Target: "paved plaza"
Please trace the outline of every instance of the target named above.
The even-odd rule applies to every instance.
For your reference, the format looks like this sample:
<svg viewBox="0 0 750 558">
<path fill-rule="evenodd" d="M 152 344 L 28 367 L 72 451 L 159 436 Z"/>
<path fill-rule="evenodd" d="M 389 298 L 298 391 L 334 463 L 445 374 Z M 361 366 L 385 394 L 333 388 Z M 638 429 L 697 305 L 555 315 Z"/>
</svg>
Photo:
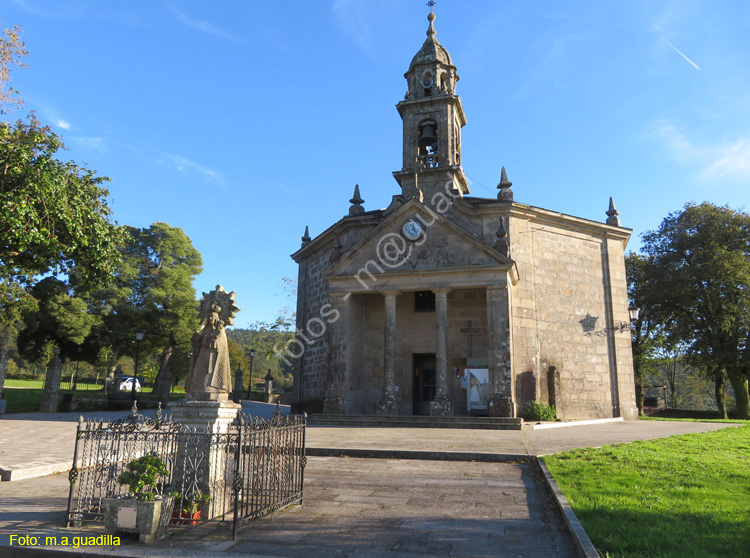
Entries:
<svg viewBox="0 0 750 558">
<path fill-rule="evenodd" d="M 235 542 L 227 532 L 205 527 L 174 529 L 170 539 L 148 546 L 132 543 L 121 547 L 89 548 L 84 550 L 110 555 L 167 557 L 214 556 L 388 558 L 461 557 L 576 557 L 573 543 L 530 457 L 580 447 L 589 447 L 725 428 L 724 424 L 681 422 L 622 422 L 541 430 L 504 431 L 400 428 L 309 427 L 306 445 L 322 457 L 310 457 L 306 468 L 304 505 L 285 510 L 241 529 Z M 101 525 L 70 530 L 61 528 L 67 503 L 68 483 L 66 473 L 22 478 L 25 473 L 42 474 L 45 467 L 65 472 L 70 468 L 77 418 L 76 414 L 48 415 L 5 415 L 0 421 L 0 467 L 15 474 L 19 480 L 0 483 L 0 556 L 16 556 L 17 547 L 8 548 L 10 534 L 67 537 L 104 534 Z M 474 454 L 502 457 L 505 462 L 448 461 L 429 459 L 388 459 L 325 457 L 326 450 L 349 450 L 425 452 L 423 458 L 439 454 L 459 458 Z M 269 417 L 273 407 L 253 404 L 245 409 Z M 106 418 L 122 418 L 121 412 L 105 414 Z"/>
</svg>

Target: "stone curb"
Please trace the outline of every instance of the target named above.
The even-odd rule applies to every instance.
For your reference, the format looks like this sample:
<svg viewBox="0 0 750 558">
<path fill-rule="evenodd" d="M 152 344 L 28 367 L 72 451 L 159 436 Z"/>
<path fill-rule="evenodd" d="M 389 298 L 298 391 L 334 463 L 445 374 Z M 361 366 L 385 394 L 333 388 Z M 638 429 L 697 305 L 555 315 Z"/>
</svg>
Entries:
<svg viewBox="0 0 750 558">
<path fill-rule="evenodd" d="M 113 558 L 112 554 L 105 554 L 75 551 L 73 550 L 56 550 L 38 547 L 20 547 L 16 546 L 12 547 L 0 546 L 0 558 L 60 558 L 73 555 L 77 558 Z M 120 558 L 128 558 L 121 555 Z"/>
<path fill-rule="evenodd" d="M 601 424 L 619 422 L 623 422 L 625 418 L 619 417 L 615 418 L 599 419 L 565 422 L 543 423 L 524 425 L 524 429 L 538 430 L 569 427 Z"/>
<path fill-rule="evenodd" d="M 0 481 L 7 482 L 17 481 L 24 479 L 42 477 L 58 473 L 68 472 L 72 466 L 72 457 L 70 461 L 54 463 L 36 466 L 9 467 L 0 465 Z"/>
<path fill-rule="evenodd" d="M 544 477 L 550 491 L 554 496 L 566 524 L 575 542 L 578 553 L 581 558 L 601 558 L 556 482 L 547 467 L 542 456 L 537 459 L 538 465 Z"/>
<path fill-rule="evenodd" d="M 464 461 L 508 463 L 531 462 L 535 460 L 535 456 L 523 454 L 506 454 L 462 452 L 428 451 L 394 450 L 364 449 L 322 448 L 306 447 L 305 452 L 306 456 L 317 457 L 337 457 L 395 459 L 404 459 L 438 461 Z"/>
</svg>

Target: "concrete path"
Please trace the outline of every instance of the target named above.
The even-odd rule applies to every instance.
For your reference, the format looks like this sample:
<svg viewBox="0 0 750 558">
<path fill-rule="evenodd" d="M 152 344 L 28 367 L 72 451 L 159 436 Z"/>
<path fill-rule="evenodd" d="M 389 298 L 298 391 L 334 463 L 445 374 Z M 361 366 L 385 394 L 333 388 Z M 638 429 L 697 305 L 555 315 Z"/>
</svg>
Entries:
<svg viewBox="0 0 750 558">
<path fill-rule="evenodd" d="M 67 472 L 71 466 L 78 418 L 116 420 L 125 417 L 129 413 L 122 411 L 100 412 L 79 413 L 36 413 L 4 414 L 0 420 L 0 480 L 6 481 L 37 477 L 62 472 Z M 243 412 L 266 419 L 273 417 L 276 405 L 257 402 L 243 402 Z M 138 412 L 149 418 L 155 418 L 156 410 L 144 410 Z M 288 406 L 281 410 L 288 415 Z"/>
<path fill-rule="evenodd" d="M 306 469 L 305 503 L 240 529 L 238 541 L 232 541 L 229 533 L 211 526 L 172 529 L 170 539 L 146 546 L 128 542 L 119 547 L 78 548 L 104 554 L 161 558 L 235 556 L 329 558 L 423 558 L 427 555 L 439 558 L 528 557 L 572 558 L 576 556 L 571 540 L 539 480 L 533 464 L 475 463 L 369 459 L 310 458 Z M 0 553 L 17 551 L 18 547 L 8 548 L 11 534 L 37 536 L 42 546 L 48 537 L 56 539 L 103 535 L 102 526 L 73 529 L 61 529 L 67 498 L 67 475 L 52 476 L 6 483 L 13 489 L 0 491 Z M 73 547 L 56 546 L 57 550 L 75 551 Z"/>
<path fill-rule="evenodd" d="M 309 427 L 307 437 L 307 447 L 323 449 L 376 449 L 500 454 L 511 456 L 540 456 L 575 448 L 590 447 L 697 432 L 702 432 L 725 428 L 725 424 L 711 423 L 656 421 L 626 421 L 620 422 L 540 430 L 509 431 L 442 429 L 336 427 Z M 0 480 L 16 480 L 69 471 L 72 459 L 78 413 L 29 413 L 4 415 L 0 421 Z M 243 402 L 243 412 L 269 419 L 277 406 L 257 402 Z M 105 418 L 109 420 L 121 418 L 128 413 L 118 412 L 83 413 L 84 418 Z M 143 415 L 154 417 L 154 411 L 144 411 Z M 283 413 L 288 413 L 290 408 L 282 406 Z"/>
<path fill-rule="evenodd" d="M 285 557 L 398 558 L 507 556 L 516 558 L 545 556 L 567 558 L 575 556 L 573 543 L 539 478 L 534 463 L 495 463 L 462 461 L 310 457 L 305 474 L 305 503 L 240 529 L 238 541 L 232 541 L 228 532 L 211 527 L 177 528 L 169 539 L 147 547 L 136 544 L 79 549 L 106 555 L 164 557 Z M 308 428 L 308 447 L 320 450 L 380 450 L 502 455 L 523 458 L 566 450 L 721 429 L 725 424 L 645 421 L 612 423 L 541 430 L 502 431 L 397 428 L 317 427 Z M 100 524 L 79 529 L 61 529 L 67 502 L 68 482 L 66 473 L 0 483 L 0 558 L 22 556 L 17 546 L 9 547 L 10 535 L 33 535 L 46 543 L 46 537 L 98 536 L 104 533 Z M 7 415 L 0 419 L 0 463 L 18 475 L 47 466 L 69 470 L 78 415 Z M 271 416 L 275 406 L 252 406 L 255 413 Z M 122 418 L 121 413 L 108 414 L 106 418 Z M 55 549 L 74 551 L 72 546 Z"/>
<path fill-rule="evenodd" d="M 583 426 L 573 426 L 544 430 L 524 430 L 520 431 L 400 428 L 308 427 L 307 446 L 313 448 L 420 451 L 501 454 L 511 456 L 541 456 L 576 448 L 592 447 L 657 438 L 664 438 L 674 435 L 712 431 L 732 426 L 720 423 L 679 422 L 667 421 L 625 421 Z"/>
</svg>

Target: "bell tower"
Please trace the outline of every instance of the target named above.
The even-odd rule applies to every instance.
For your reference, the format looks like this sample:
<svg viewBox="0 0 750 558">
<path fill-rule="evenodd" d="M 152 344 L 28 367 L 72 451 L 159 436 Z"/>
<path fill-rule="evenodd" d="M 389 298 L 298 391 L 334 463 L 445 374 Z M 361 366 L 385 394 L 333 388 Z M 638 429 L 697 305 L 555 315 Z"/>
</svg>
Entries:
<svg viewBox="0 0 750 558">
<path fill-rule="evenodd" d="M 429 24 L 426 40 L 411 62 L 405 77 L 409 86 L 404 99 L 396 105 L 403 122 L 403 165 L 401 170 L 393 173 L 407 199 L 415 197 L 426 204 L 433 205 L 432 198 L 439 192 L 462 196 L 469 193 L 469 187 L 461 165 L 461 128 L 467 123 L 460 98 L 455 92 L 458 75 L 448 52 L 437 40 L 434 24 L 435 15 L 431 10 L 428 16 Z"/>
</svg>

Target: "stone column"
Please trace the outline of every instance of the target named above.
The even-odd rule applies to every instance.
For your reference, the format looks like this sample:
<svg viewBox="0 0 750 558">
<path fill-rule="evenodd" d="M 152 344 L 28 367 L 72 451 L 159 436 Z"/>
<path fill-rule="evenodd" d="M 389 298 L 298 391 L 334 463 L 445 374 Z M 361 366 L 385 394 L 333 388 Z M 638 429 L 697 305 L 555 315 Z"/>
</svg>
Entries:
<svg viewBox="0 0 750 558">
<path fill-rule="evenodd" d="M 394 415 L 397 411 L 397 400 L 395 390 L 395 348 L 396 342 L 395 338 L 396 322 L 396 297 L 400 291 L 388 291 L 382 293 L 385 297 L 384 349 L 384 386 L 382 396 L 377 406 L 377 414 L 388 415 Z"/>
<path fill-rule="evenodd" d="M 489 372 L 491 388 L 490 399 L 488 405 L 488 415 L 499 417 L 515 417 L 516 413 L 513 380 L 511 368 L 511 350 L 510 327 L 509 321 L 510 315 L 509 287 L 507 283 L 502 285 L 492 285 L 487 287 L 488 350 Z"/>
<path fill-rule="evenodd" d="M 53 356 L 50 360 L 47 366 L 45 384 L 40 407 L 40 412 L 47 413 L 56 413 L 59 401 L 59 389 L 61 378 L 63 363 L 59 357 L 60 349 L 56 347 L 54 350 Z"/>
<path fill-rule="evenodd" d="M 308 334 L 315 333 L 321 327 L 328 328 L 328 346 L 326 395 L 324 401 L 324 414 L 342 414 L 346 413 L 345 402 L 345 395 L 347 387 L 347 355 L 351 345 L 349 338 L 351 331 L 349 325 L 350 295 L 345 293 L 329 293 L 332 309 L 339 311 L 339 316 L 337 320 L 326 325 L 321 319 L 320 324 L 314 325 L 315 332 L 308 332 Z"/>
<path fill-rule="evenodd" d="M 452 416 L 452 406 L 448 396 L 448 374 L 447 351 L 447 295 L 450 289 L 446 288 L 433 289 L 436 299 L 436 391 L 434 399 L 430 403 L 430 416 Z"/>
</svg>

